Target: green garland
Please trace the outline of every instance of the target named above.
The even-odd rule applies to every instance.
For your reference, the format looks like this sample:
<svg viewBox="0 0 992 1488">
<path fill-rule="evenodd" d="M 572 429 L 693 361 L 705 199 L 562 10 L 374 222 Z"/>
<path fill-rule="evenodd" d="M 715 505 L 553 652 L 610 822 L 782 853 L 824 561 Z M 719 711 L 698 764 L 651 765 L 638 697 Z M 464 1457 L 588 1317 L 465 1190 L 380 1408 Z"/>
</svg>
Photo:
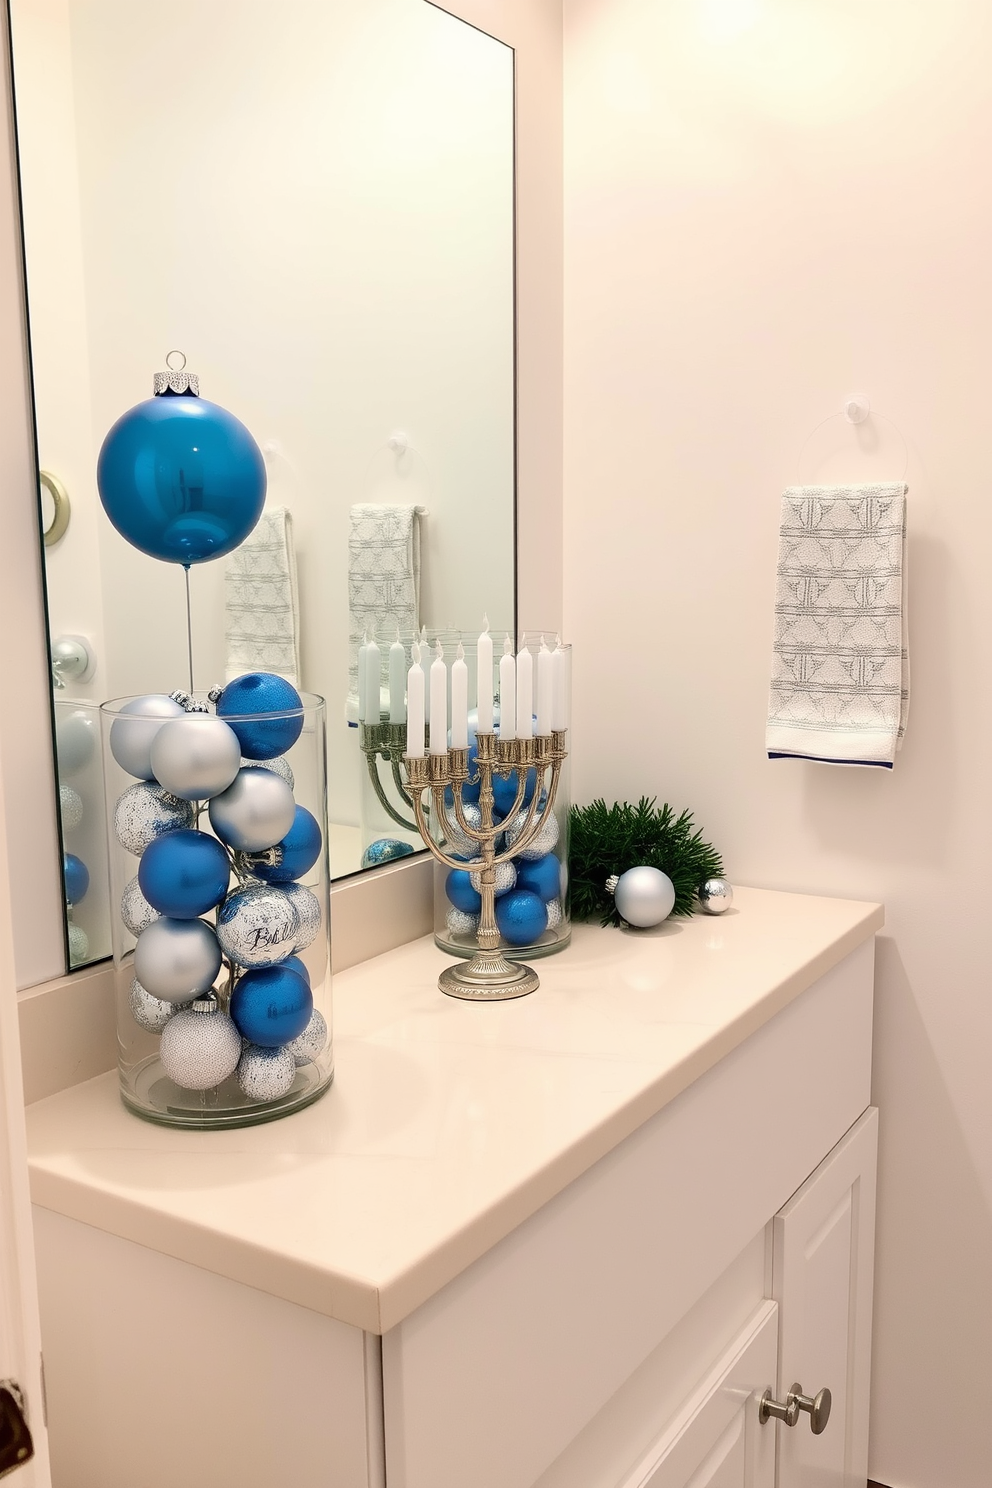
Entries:
<svg viewBox="0 0 992 1488">
<path fill-rule="evenodd" d="M 587 806 L 571 808 L 569 858 L 572 917 L 583 920 L 599 918 L 602 925 L 623 923 L 605 881 L 635 866 L 650 865 L 668 874 L 675 888 L 674 916 L 692 915 L 699 886 L 708 878 L 723 876 L 721 855 L 703 839 L 701 830 L 693 831 L 692 815 L 686 810 L 677 817 L 668 803 L 657 809 L 655 800 L 642 797 L 637 806 L 619 802 L 608 808 L 601 798 Z"/>
</svg>

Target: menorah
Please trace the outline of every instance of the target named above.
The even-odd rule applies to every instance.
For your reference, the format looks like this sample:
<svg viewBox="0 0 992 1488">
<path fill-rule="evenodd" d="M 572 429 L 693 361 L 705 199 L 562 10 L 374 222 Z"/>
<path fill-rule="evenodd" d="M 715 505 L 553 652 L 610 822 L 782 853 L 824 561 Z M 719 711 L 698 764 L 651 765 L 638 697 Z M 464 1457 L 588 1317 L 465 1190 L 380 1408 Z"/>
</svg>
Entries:
<svg viewBox="0 0 992 1488">
<path fill-rule="evenodd" d="M 402 814 L 390 796 L 380 776 L 378 762 L 380 758 L 389 765 L 397 801 L 406 801 L 406 785 L 402 776 L 402 768 L 407 740 L 407 724 L 382 721 L 374 723 L 359 723 L 359 739 L 370 781 L 378 801 L 391 820 L 406 831 L 417 831 L 417 823 Z"/>
<path fill-rule="evenodd" d="M 444 969 L 437 983 L 442 993 L 470 1001 L 494 1001 L 522 997 L 539 987 L 539 975 L 528 965 L 508 960 L 499 947 L 501 937 L 496 918 L 497 869 L 525 852 L 538 839 L 548 815 L 553 811 L 563 764 L 567 756 L 565 729 L 527 738 L 500 738 L 493 732 L 479 732 L 475 740 L 475 771 L 471 773 L 469 748 L 454 747 L 420 756 L 403 755 L 407 781 L 399 777 L 412 806 L 419 834 L 435 858 L 449 869 L 468 869 L 482 898 L 477 937 L 478 948 L 473 957 Z M 424 793 L 428 787 L 438 823 L 453 822 L 461 836 L 479 849 L 469 864 L 444 847 L 451 845 L 435 839 L 425 810 Z M 515 770 L 518 776 L 513 806 L 502 821 L 494 821 L 493 776 L 508 779 Z M 478 808 L 481 821 L 474 826 L 464 811 L 463 792 L 465 785 L 479 786 Z M 497 852 L 496 840 L 503 833 L 505 845 Z M 525 806 L 529 778 L 534 788 Z M 453 799 L 449 806 L 445 798 L 449 788 Z"/>
</svg>

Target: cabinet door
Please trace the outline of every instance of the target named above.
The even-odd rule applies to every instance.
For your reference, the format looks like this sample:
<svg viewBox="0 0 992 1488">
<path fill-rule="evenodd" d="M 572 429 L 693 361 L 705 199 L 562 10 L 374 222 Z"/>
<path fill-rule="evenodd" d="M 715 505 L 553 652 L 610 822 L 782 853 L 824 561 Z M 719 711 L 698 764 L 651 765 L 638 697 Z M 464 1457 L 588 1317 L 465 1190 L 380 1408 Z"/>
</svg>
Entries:
<svg viewBox="0 0 992 1488">
<path fill-rule="evenodd" d="M 809 1397 L 826 1385 L 832 1392 L 832 1411 L 824 1432 L 814 1437 L 806 1414 L 800 1415 L 796 1427 L 775 1426 L 779 1453 L 778 1488 L 864 1488 L 867 1477 L 868 1415 L 877 1132 L 877 1111 L 869 1108 L 774 1219 L 773 1291 L 780 1305 L 779 1398 L 797 1381 Z"/>
<path fill-rule="evenodd" d="M 757 1402 L 768 1381 L 774 1377 L 778 1328 L 777 1305 L 768 1301 L 759 1308 L 746 1327 L 702 1381 L 670 1423 L 618 1488 L 774 1488 L 774 1437 L 757 1424 Z"/>
</svg>

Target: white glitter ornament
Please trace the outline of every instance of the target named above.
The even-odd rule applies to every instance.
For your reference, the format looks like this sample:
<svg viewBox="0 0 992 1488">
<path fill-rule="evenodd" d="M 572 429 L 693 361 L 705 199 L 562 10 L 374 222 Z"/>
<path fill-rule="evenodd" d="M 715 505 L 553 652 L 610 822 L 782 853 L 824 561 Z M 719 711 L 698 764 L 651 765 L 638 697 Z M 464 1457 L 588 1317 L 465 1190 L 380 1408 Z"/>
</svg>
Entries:
<svg viewBox="0 0 992 1488">
<path fill-rule="evenodd" d="M 88 960 L 90 951 L 88 936 L 81 926 L 69 922 L 67 929 L 70 965 L 74 966 L 79 965 Z"/>
<path fill-rule="evenodd" d="M 234 1073 L 242 1054 L 242 1039 L 229 1015 L 220 1011 L 214 998 L 198 1000 L 169 1019 L 161 1033 L 160 1058 L 167 1075 L 180 1087 L 191 1090 L 206 1090 L 218 1085 Z"/>
<path fill-rule="evenodd" d="M 138 857 L 151 842 L 168 831 L 193 826 L 194 809 L 191 803 L 173 796 L 157 784 L 141 782 L 126 789 L 117 801 L 114 817 L 114 831 L 121 846 Z"/>
<path fill-rule="evenodd" d="M 270 760 L 264 761 L 256 761 L 243 757 L 241 761 L 242 768 L 259 768 L 266 769 L 279 776 L 289 787 L 291 791 L 295 788 L 295 779 L 293 771 L 286 756 L 279 756 Z"/>
<path fill-rule="evenodd" d="M 169 1019 L 179 1011 L 179 1005 L 153 997 L 135 977 L 132 982 L 129 998 L 129 1004 L 132 1016 L 137 1024 L 146 1031 L 155 1034 L 161 1033 Z"/>
<path fill-rule="evenodd" d="M 128 882 L 122 894 L 120 908 L 122 922 L 135 938 L 155 920 L 160 917 L 158 911 L 154 910 L 144 897 L 137 875 Z"/>
<path fill-rule="evenodd" d="M 63 829 L 68 832 L 73 830 L 80 825 L 83 815 L 83 802 L 79 793 L 69 785 L 60 785 L 60 807 Z"/>
<path fill-rule="evenodd" d="M 561 924 L 563 916 L 563 909 L 561 900 L 557 898 L 550 900 L 546 905 L 547 917 L 547 928 L 551 930 L 555 929 Z"/>
<path fill-rule="evenodd" d="M 272 1049 L 249 1044 L 243 1050 L 237 1069 L 238 1082 L 243 1092 L 249 1099 L 260 1102 L 276 1100 L 287 1094 L 293 1085 L 296 1075 L 297 1063 L 288 1046 Z"/>
<path fill-rule="evenodd" d="M 545 810 L 537 817 L 536 835 L 520 853 L 520 857 L 526 860 L 535 860 L 552 851 L 558 843 L 560 833 L 558 823 L 554 813 Z M 522 811 L 506 826 L 506 839 L 508 847 L 514 846 L 521 835 L 527 822 L 527 812 Z"/>
<path fill-rule="evenodd" d="M 477 931 L 480 917 L 460 910 L 451 906 L 446 913 L 446 927 L 450 935 L 474 935 Z"/>
<path fill-rule="evenodd" d="M 322 917 L 320 902 L 312 891 L 302 884 L 295 883 L 290 885 L 283 891 L 297 913 L 299 924 L 295 946 L 297 952 L 305 949 L 313 943 L 321 929 Z"/>
<path fill-rule="evenodd" d="M 463 832 L 457 820 L 454 805 L 446 809 L 442 825 L 442 829 L 446 838 L 448 851 L 468 858 L 479 856 L 479 844 Z M 461 811 L 467 826 L 474 828 L 480 828 L 482 820 L 481 809 L 473 803 L 465 803 Z"/>
<path fill-rule="evenodd" d="M 162 724 L 155 736 L 150 751 L 151 766 L 157 781 L 173 795 L 189 801 L 205 800 L 217 796 L 231 785 L 240 770 L 241 750 L 237 735 L 222 719 L 208 713 L 190 713 Z"/>
<path fill-rule="evenodd" d="M 495 865 L 495 896 L 498 897 L 512 889 L 516 883 L 517 877 L 517 871 L 512 862 L 508 861 Z M 481 892 L 481 869 L 470 873 L 470 881 L 472 886 L 477 892 Z"/>
<path fill-rule="evenodd" d="M 292 1054 L 296 1068 L 300 1068 L 315 1061 L 327 1044 L 328 1032 L 326 1021 L 320 1011 L 314 1008 L 309 1023 L 302 1033 L 285 1047 Z"/>
<path fill-rule="evenodd" d="M 223 951 L 232 961 L 247 968 L 261 967 L 280 961 L 295 951 L 300 930 L 299 916 L 287 892 L 272 885 L 250 884 L 234 890 L 221 904 L 217 917 L 217 936 Z"/>
</svg>

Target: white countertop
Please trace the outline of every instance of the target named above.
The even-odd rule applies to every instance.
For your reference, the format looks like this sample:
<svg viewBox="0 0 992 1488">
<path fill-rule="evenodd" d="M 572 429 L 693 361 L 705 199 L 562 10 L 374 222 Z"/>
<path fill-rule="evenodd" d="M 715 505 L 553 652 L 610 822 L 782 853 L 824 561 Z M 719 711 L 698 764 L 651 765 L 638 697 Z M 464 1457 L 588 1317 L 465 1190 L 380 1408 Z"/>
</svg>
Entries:
<svg viewBox="0 0 992 1488">
<path fill-rule="evenodd" d="M 100 1076 L 27 1108 L 32 1195 L 37 1204 L 373 1332 L 386 1332 L 603 1156 L 883 925 L 877 905 L 741 888 L 732 912 L 631 932 L 576 925 L 570 950 L 537 962 L 542 987 L 526 999 L 481 1006 L 449 999 L 437 991 L 437 974 L 450 961 L 427 937 L 337 975 L 334 985 L 336 1083 L 314 1107 L 276 1122 L 232 1132 L 187 1132 L 150 1125 L 126 1113 L 118 1098 L 116 1073 Z"/>
</svg>

